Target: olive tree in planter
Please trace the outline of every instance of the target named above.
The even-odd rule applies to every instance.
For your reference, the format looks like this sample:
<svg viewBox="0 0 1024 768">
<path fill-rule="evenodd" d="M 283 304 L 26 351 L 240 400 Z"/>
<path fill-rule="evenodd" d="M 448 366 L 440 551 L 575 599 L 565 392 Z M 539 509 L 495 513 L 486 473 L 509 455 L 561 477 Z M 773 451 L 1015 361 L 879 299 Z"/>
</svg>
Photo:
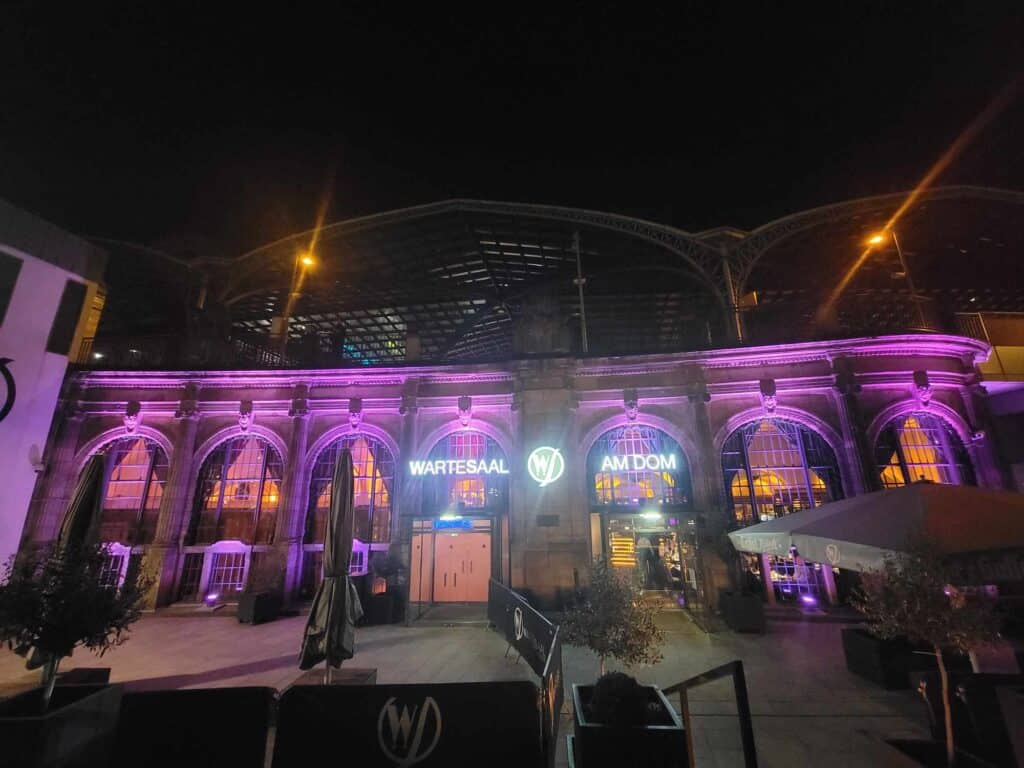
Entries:
<svg viewBox="0 0 1024 768">
<path fill-rule="evenodd" d="M 996 636 L 996 622 L 991 603 L 985 599 L 969 596 L 951 584 L 952 572 L 930 542 L 921 540 L 914 543 L 907 552 L 887 558 L 882 569 L 863 573 L 860 590 L 853 596 L 853 603 L 865 616 L 870 630 L 878 637 L 884 639 L 903 637 L 932 649 L 935 655 L 940 680 L 944 720 L 946 762 L 951 767 L 956 759 L 949 691 L 949 678 L 942 651 L 948 649 L 964 653 Z"/>
<path fill-rule="evenodd" d="M 92 544 L 55 549 L 41 559 L 26 558 L 8 561 L 0 588 L 0 641 L 21 654 L 31 654 L 42 661 L 42 687 L 0 704 L 0 732 L 3 743 L 22 745 L 25 765 L 60 764 L 74 755 L 89 756 L 92 748 L 105 748 L 115 729 L 120 702 L 120 687 L 82 687 L 53 697 L 59 664 L 79 645 L 101 655 L 126 641 L 130 625 L 140 617 L 144 599 L 153 581 L 131 568 L 121 585 L 107 583 L 108 552 L 105 546 Z M 66 726 L 82 722 L 92 723 L 88 728 Z"/>
<path fill-rule="evenodd" d="M 607 659 L 613 658 L 628 666 L 657 663 L 662 657 L 660 648 L 665 638 L 655 623 L 656 609 L 642 599 L 640 591 L 627 576 L 618 574 L 607 560 L 602 557 L 593 564 L 589 586 L 580 591 L 564 616 L 561 626 L 565 643 L 588 648 L 599 658 L 601 675 L 605 673 Z"/>
<path fill-rule="evenodd" d="M 643 686 L 622 673 L 605 673 L 608 659 L 614 659 L 628 666 L 660 661 L 663 636 L 655 623 L 656 609 L 643 601 L 639 589 L 627 576 L 618 574 L 605 558 L 594 562 L 589 586 L 579 592 L 563 618 L 561 628 L 566 643 L 589 648 L 599 659 L 601 676 L 596 685 L 573 685 L 574 709 L 574 751 L 577 764 L 583 766 L 622 765 L 625 759 L 628 763 L 648 765 L 678 765 L 686 756 L 682 725 L 660 690 L 653 686 Z M 630 732 L 623 739 L 623 728 Z"/>
</svg>

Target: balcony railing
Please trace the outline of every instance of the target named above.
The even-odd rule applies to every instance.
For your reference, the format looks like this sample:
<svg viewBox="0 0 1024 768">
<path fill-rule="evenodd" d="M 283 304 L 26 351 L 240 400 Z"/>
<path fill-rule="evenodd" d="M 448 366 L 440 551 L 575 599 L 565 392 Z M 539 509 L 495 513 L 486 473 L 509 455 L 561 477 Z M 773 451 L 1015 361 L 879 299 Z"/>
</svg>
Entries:
<svg viewBox="0 0 1024 768">
<path fill-rule="evenodd" d="M 182 368 L 193 370 L 243 369 L 248 368 L 288 368 L 299 367 L 299 361 L 281 354 L 259 341 L 243 338 L 234 338 L 226 340 L 209 338 L 186 338 L 182 335 L 166 334 L 143 336 L 83 339 L 77 358 L 78 364 L 83 367 L 122 370 L 130 369 L 151 370 Z"/>
</svg>

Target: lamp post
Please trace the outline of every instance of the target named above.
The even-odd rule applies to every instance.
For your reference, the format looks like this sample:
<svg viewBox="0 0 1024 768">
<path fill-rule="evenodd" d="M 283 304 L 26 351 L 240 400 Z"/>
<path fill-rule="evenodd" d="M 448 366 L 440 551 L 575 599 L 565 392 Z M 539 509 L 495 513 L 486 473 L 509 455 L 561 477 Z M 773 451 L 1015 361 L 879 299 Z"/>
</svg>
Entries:
<svg viewBox="0 0 1024 768">
<path fill-rule="evenodd" d="M 307 271 L 315 265 L 315 260 L 310 252 L 300 252 L 296 255 L 288 294 L 283 315 L 282 332 L 280 351 L 282 365 L 285 358 L 289 334 L 290 317 L 295 303 L 299 295 L 299 289 Z"/>
<path fill-rule="evenodd" d="M 912 277 L 895 230 L 890 228 L 875 234 L 869 238 L 867 242 L 869 246 L 881 245 L 890 236 L 897 252 L 901 270 L 910 292 L 911 301 L 915 304 L 921 329 L 928 330 L 920 298 L 917 294 Z"/>
</svg>

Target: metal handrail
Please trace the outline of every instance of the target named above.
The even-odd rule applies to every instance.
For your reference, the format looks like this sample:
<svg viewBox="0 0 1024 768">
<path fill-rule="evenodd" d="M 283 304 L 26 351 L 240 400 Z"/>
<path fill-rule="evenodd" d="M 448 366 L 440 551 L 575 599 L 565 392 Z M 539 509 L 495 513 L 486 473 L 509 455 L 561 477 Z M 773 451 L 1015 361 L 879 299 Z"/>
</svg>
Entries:
<svg viewBox="0 0 1024 768">
<path fill-rule="evenodd" d="M 689 761 L 690 766 L 695 765 L 691 722 L 687 692 L 691 689 L 728 676 L 732 676 L 737 706 L 745 768 L 757 768 L 757 758 L 749 702 L 742 661 L 734 660 L 664 689 L 663 693 L 668 696 L 678 693 L 680 701 L 680 711 L 684 721 Z"/>
</svg>

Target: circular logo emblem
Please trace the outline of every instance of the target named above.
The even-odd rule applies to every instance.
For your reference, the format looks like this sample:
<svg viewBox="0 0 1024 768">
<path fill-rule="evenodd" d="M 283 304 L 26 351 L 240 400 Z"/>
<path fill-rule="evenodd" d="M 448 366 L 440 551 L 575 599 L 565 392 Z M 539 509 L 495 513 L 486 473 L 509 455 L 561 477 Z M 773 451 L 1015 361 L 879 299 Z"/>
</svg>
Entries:
<svg viewBox="0 0 1024 768">
<path fill-rule="evenodd" d="M 517 606 L 514 610 L 513 616 L 514 630 L 514 634 L 516 641 L 521 640 L 524 634 L 523 621 L 523 613 L 521 608 Z"/>
<path fill-rule="evenodd" d="M 535 449 L 529 456 L 527 462 L 528 471 L 532 479 L 538 483 L 540 487 L 544 487 L 558 480 L 565 471 L 565 461 L 559 449 L 547 446 L 543 446 Z"/>
<path fill-rule="evenodd" d="M 432 753 L 437 746 L 442 734 L 442 721 L 440 709 L 433 697 L 428 697 L 418 706 L 399 705 L 395 697 L 391 697 L 385 703 L 378 716 L 377 730 L 378 744 L 383 754 L 401 768 L 407 768 L 423 761 Z"/>
<path fill-rule="evenodd" d="M 3 401 L 0 405 L 0 421 L 4 420 L 13 407 L 16 396 L 16 388 L 15 381 L 11 372 L 8 367 L 8 363 L 13 362 L 10 358 L 0 358 L 0 376 L 3 380 L 5 385 L 6 393 Z"/>
</svg>

